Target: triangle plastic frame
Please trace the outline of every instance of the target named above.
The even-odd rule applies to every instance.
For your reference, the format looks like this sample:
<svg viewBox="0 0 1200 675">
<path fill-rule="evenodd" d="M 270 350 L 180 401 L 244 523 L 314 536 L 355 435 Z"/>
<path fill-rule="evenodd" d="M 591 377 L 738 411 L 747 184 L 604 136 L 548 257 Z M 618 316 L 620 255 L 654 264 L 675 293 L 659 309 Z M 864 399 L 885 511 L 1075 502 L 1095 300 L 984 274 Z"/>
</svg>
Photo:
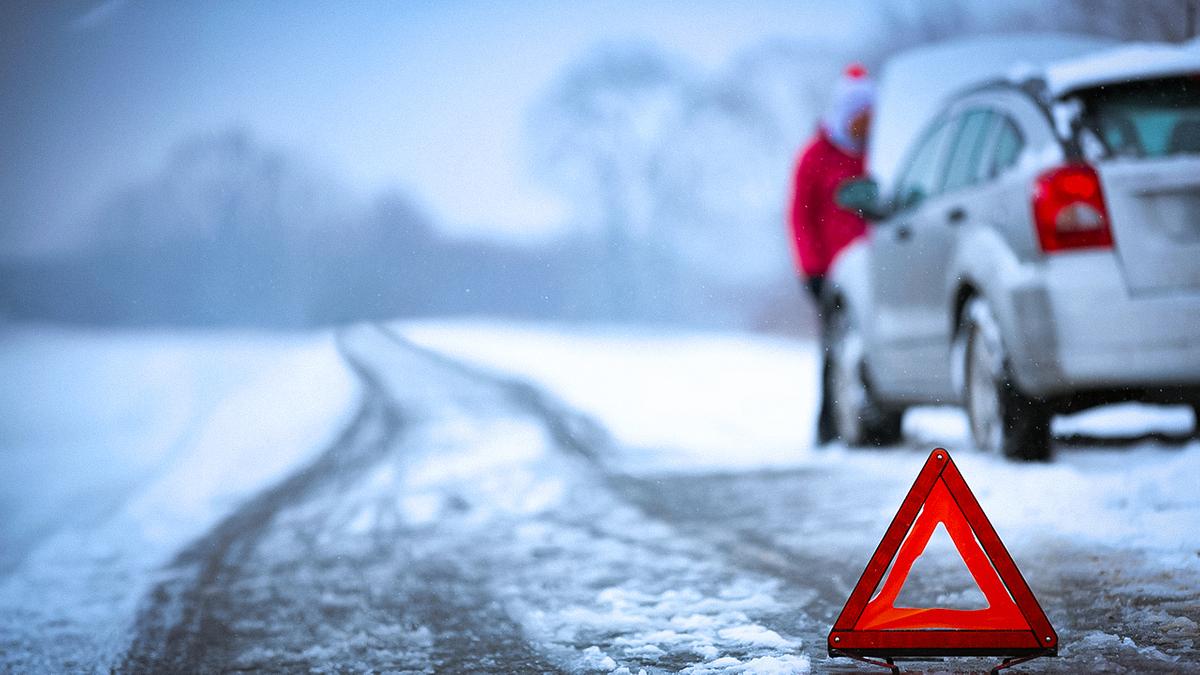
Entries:
<svg viewBox="0 0 1200 675">
<path fill-rule="evenodd" d="M 828 655 L 862 659 L 867 656 L 890 658 L 925 656 L 1000 656 L 1027 657 L 1057 655 L 1058 637 L 1025 580 L 948 453 L 937 447 L 929 456 L 828 635 Z M 988 610 L 916 609 L 896 608 L 892 605 L 913 562 L 924 548 L 937 522 L 944 522 L 964 560 L 990 605 Z M 898 560 L 892 573 L 900 573 L 900 581 L 891 585 L 891 573 L 877 597 L 872 598 L 894 559 Z M 927 501 L 937 513 L 919 520 Z M 960 524 L 964 519 L 971 532 L 966 533 Z M 883 611 L 877 606 L 879 602 L 887 602 Z"/>
</svg>

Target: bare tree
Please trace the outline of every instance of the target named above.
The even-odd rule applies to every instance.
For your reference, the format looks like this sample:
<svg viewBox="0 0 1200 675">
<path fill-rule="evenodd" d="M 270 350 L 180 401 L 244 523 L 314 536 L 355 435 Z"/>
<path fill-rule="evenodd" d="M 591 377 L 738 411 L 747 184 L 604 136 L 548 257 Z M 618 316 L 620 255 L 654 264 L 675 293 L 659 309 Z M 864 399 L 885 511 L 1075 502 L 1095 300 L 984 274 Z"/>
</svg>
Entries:
<svg viewBox="0 0 1200 675">
<path fill-rule="evenodd" d="M 653 308 L 652 262 L 643 244 L 657 226 L 652 217 L 653 198 L 648 180 L 652 159 L 665 129 L 675 121 L 688 84 L 685 70 L 656 49 L 642 44 L 606 44 L 595 49 L 571 66 L 535 107 L 530 117 L 536 169 L 572 199 L 578 224 L 594 232 L 603 249 L 598 276 L 581 275 L 581 282 L 597 291 L 607 306 L 601 312 L 613 318 L 644 318 Z"/>
</svg>

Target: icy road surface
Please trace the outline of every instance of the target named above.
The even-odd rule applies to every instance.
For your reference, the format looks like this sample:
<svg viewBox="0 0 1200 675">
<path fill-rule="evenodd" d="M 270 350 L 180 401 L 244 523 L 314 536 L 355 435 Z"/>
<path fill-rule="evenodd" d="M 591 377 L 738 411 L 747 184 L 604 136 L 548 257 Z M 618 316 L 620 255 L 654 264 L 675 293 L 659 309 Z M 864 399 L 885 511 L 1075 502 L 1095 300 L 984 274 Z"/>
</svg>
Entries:
<svg viewBox="0 0 1200 675">
<path fill-rule="evenodd" d="M 62 526 L 65 532 L 33 544 L 0 576 L 0 670 L 502 672 L 871 672 L 824 656 L 824 636 L 933 443 L 947 445 L 1059 632 L 1063 658 L 1024 664 L 1022 671 L 1180 672 L 1200 669 L 1197 590 L 1200 566 L 1200 443 L 1190 439 L 1191 412 L 1126 406 L 1059 422 L 1058 460 L 1050 465 L 1018 466 L 972 452 L 964 443 L 961 415 L 944 409 L 909 415 L 907 445 L 880 452 L 811 447 L 813 347 L 768 339 L 563 331 L 478 324 L 406 324 L 347 328 L 338 341 L 357 395 L 331 369 L 319 346 L 274 371 L 269 383 L 236 397 L 257 414 L 244 422 L 248 434 L 273 420 L 309 420 L 305 433 L 274 435 L 271 467 L 255 467 L 261 446 L 241 448 L 239 464 L 216 442 L 187 443 L 191 463 L 158 473 L 125 472 L 145 496 L 92 515 L 89 528 Z M 972 608 L 977 592 L 945 543 L 934 540 L 901 596 Z M 160 522 L 172 488 L 184 499 L 190 473 L 204 469 L 202 485 L 235 482 L 205 509 L 178 509 L 179 535 L 147 539 L 145 524 Z M 983 669 L 990 661 L 912 664 L 932 670 Z M 324 398 L 302 388 L 307 380 L 321 381 Z"/>
</svg>

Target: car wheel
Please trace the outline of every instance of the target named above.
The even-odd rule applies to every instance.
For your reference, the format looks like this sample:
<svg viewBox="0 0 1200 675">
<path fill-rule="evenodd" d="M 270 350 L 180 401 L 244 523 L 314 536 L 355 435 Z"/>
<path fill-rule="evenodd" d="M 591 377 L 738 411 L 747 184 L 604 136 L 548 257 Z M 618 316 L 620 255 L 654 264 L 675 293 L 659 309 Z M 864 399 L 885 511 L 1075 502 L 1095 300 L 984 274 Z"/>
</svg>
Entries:
<svg viewBox="0 0 1200 675">
<path fill-rule="evenodd" d="M 954 352 L 962 361 L 960 368 L 963 399 L 975 444 L 982 450 L 1001 454 L 1008 458 L 1030 461 L 1045 460 L 1050 457 L 1050 410 L 1044 403 L 1022 393 L 1011 376 L 1008 357 L 1002 341 L 999 328 L 989 307 L 982 299 L 974 298 L 966 305 Z"/>
<path fill-rule="evenodd" d="M 837 311 L 831 316 L 826 339 L 827 344 L 821 418 L 828 427 L 820 435 L 832 435 L 849 446 L 888 445 L 901 441 L 902 411 L 885 407 L 876 400 L 865 377 L 864 357 L 865 351 L 864 340 L 846 311 Z"/>
</svg>

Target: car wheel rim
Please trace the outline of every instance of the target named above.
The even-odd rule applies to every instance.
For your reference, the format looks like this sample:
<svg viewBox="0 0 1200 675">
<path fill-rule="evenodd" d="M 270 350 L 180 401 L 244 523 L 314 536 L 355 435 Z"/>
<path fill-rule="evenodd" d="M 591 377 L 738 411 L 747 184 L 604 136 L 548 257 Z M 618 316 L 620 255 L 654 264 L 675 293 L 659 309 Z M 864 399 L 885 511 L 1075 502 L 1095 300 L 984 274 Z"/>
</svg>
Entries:
<svg viewBox="0 0 1200 675">
<path fill-rule="evenodd" d="M 1000 399 L 997 387 L 997 375 L 994 368 L 998 355 L 977 327 L 973 332 L 968 348 L 967 361 L 966 388 L 968 412 L 972 433 L 978 446 L 987 451 L 998 451 L 1002 442 L 1002 424 L 1000 406 Z"/>
<path fill-rule="evenodd" d="M 862 412 L 866 402 L 867 393 L 861 377 L 861 368 L 863 352 L 862 338 L 852 329 L 842 331 L 834 347 L 832 392 L 834 396 L 835 424 L 839 437 L 848 444 L 858 443 Z"/>
</svg>

